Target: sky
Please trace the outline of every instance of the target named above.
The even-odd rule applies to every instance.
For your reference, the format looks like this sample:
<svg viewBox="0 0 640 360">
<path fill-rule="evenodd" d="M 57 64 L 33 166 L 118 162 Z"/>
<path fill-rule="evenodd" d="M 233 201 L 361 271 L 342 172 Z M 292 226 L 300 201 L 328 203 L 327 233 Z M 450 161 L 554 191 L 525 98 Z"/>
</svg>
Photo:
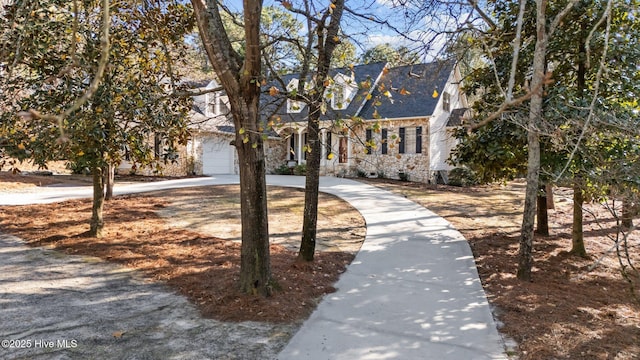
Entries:
<svg viewBox="0 0 640 360">
<path fill-rule="evenodd" d="M 436 36 L 435 31 L 446 29 L 451 30 L 455 19 L 441 11 L 435 16 L 418 13 L 418 9 L 407 4 L 413 0 L 347 0 L 347 6 L 359 13 L 363 13 L 387 21 L 399 31 L 395 31 L 389 28 L 347 15 L 343 16 L 343 30 L 356 41 L 359 53 L 380 44 L 388 43 L 394 46 L 405 46 L 411 49 L 420 49 L 424 56 L 423 61 L 429 61 L 433 59 L 446 43 L 447 39 L 443 36 Z M 225 3 L 231 10 L 242 11 L 242 0 L 226 0 Z M 281 1 L 265 0 L 263 6 L 271 6 L 282 7 Z M 329 0 L 314 0 L 323 10 L 329 4 Z M 431 52 L 426 53 L 425 43 L 430 43 Z M 408 40 L 407 36 L 416 39 L 421 39 L 422 43 Z M 301 2 L 297 0 L 289 0 L 295 7 Z M 405 34 L 403 38 L 398 32 Z M 424 1 L 418 1 L 421 5 Z"/>
</svg>

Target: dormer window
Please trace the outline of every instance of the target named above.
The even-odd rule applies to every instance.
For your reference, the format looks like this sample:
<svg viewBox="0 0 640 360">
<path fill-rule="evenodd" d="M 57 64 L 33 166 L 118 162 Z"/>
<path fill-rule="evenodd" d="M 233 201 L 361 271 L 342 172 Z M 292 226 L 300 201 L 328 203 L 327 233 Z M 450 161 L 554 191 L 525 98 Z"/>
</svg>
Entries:
<svg viewBox="0 0 640 360">
<path fill-rule="evenodd" d="M 357 86 L 354 80 L 349 76 L 339 73 L 334 77 L 332 86 L 327 91 L 327 97 L 331 99 L 331 105 L 333 109 L 339 110 L 343 110 L 347 108 L 357 92 Z"/>
<path fill-rule="evenodd" d="M 345 86 L 341 84 L 335 84 L 333 88 L 332 101 L 332 107 L 335 109 L 342 109 L 346 108 L 345 99 Z"/>
<path fill-rule="evenodd" d="M 206 115 L 209 116 L 216 116 L 220 114 L 220 107 L 221 109 L 220 103 L 221 101 L 219 92 L 213 92 L 215 93 L 210 93 L 206 94 Z"/>
<path fill-rule="evenodd" d="M 287 113 L 300 113 L 306 104 L 304 102 L 290 99 L 287 99 Z M 294 78 L 289 83 L 287 86 L 287 90 L 290 94 L 292 93 L 297 94 L 298 87 L 299 83 L 299 80 Z"/>
<path fill-rule="evenodd" d="M 213 117 L 223 115 L 227 115 L 229 109 L 226 103 L 228 100 L 223 91 L 214 91 L 216 92 L 205 93 L 205 115 L 209 117 Z M 218 85 L 214 80 L 205 88 L 209 90 L 213 89 L 218 87 Z"/>
</svg>

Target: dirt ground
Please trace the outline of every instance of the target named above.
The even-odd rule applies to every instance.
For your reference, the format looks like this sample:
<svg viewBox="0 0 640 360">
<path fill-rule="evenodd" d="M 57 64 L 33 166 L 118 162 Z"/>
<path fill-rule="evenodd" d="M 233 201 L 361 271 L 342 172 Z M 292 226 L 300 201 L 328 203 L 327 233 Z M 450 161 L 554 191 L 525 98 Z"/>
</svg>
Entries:
<svg viewBox="0 0 640 360">
<path fill-rule="evenodd" d="M 525 183 L 511 183 L 507 186 L 490 186 L 459 188 L 392 181 L 367 180 L 372 184 L 400 193 L 446 218 L 468 239 L 474 253 L 483 285 L 501 326 L 500 331 L 518 343 L 515 355 L 522 359 L 640 359 L 640 305 L 633 301 L 628 283 L 621 275 L 618 259 L 612 249 L 615 225 L 607 211 L 599 204 L 587 205 L 585 215 L 585 244 L 591 257 L 584 259 L 569 254 L 571 240 L 571 193 L 565 189 L 555 190 L 556 209 L 549 211 L 551 237 L 536 236 L 534 279 L 530 284 L 515 279 L 518 239 Z M 222 187 L 217 190 L 206 188 L 116 198 L 107 204 L 107 234 L 101 241 L 84 236 L 90 205 L 88 201 L 70 201 L 62 204 L 0 208 L 0 229 L 26 239 L 31 244 L 49 246 L 71 253 L 94 255 L 140 269 L 149 277 L 167 282 L 197 304 L 205 315 L 224 320 L 252 320 L 278 322 L 296 322 L 306 317 L 322 294 L 332 291 L 332 285 L 353 256 L 345 249 L 328 246 L 318 253 L 318 261 L 311 265 L 300 266 L 294 262 L 295 250 L 284 245 L 272 245 L 272 268 L 281 290 L 268 300 L 238 295 L 234 286 L 238 271 L 239 243 L 222 238 L 236 238 L 233 232 L 215 231 L 216 226 L 193 231 L 182 227 L 195 228 L 206 219 L 190 217 L 184 223 L 176 222 L 190 206 L 206 210 L 207 219 L 225 229 L 234 217 L 229 210 L 234 202 L 234 189 Z M 320 232 L 330 243 L 335 236 L 346 233 L 350 243 L 364 237 L 363 224 L 354 213 L 332 226 L 331 218 L 343 217 L 345 205 L 331 202 L 337 199 L 326 198 L 321 202 L 330 204 L 322 216 L 328 221 Z M 300 230 L 276 229 L 288 223 L 298 211 L 285 201 L 278 216 L 272 210 L 271 232 L 285 234 L 284 238 Z M 0 189 L 45 185 L 38 180 L 27 180 L 0 174 Z M 271 202 L 283 200 L 283 194 L 300 196 L 302 192 L 271 189 Z M 635 265 L 640 264 L 640 256 L 636 246 L 632 255 Z M 629 239 L 634 245 L 640 242 L 638 234 L 633 232 Z M 630 278 L 637 290 L 640 286 L 640 278 Z"/>
</svg>

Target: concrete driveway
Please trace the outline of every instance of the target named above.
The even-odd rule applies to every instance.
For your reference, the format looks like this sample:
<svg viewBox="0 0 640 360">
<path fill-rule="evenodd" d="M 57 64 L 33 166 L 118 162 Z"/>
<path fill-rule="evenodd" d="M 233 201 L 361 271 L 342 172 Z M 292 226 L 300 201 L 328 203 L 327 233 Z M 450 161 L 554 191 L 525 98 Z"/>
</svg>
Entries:
<svg viewBox="0 0 640 360">
<path fill-rule="evenodd" d="M 367 236 L 361 250 L 336 285 L 338 292 L 328 295 L 276 358 L 286 359 L 506 359 L 503 341 L 498 333 L 467 242 L 448 222 L 421 206 L 395 194 L 351 180 L 327 177 L 321 179 L 321 190 L 341 197 L 361 212 L 367 224 Z M 75 294 L 67 299 L 67 316 L 73 318 L 74 301 L 87 289 L 99 287 L 102 294 L 117 293 L 117 281 L 105 287 L 105 276 L 111 271 L 107 264 L 78 263 L 78 272 L 95 274 L 75 283 L 64 282 L 71 275 L 61 271 L 59 280 L 63 282 L 53 290 L 46 284 L 36 283 L 26 291 L 18 291 L 21 282 L 28 279 L 32 266 L 28 251 L 47 251 L 38 249 L 9 250 L 5 242 L 5 250 L 16 259 L 7 269 L 5 259 L 0 259 L 0 273 L 24 273 L 24 277 L 0 276 L 0 290 L 4 294 L 0 304 L 0 339 L 33 339 L 39 335 L 49 339 L 67 319 L 61 314 L 61 318 L 44 323 L 36 321 L 26 328 L 18 324 L 27 312 L 30 320 L 48 317 L 47 305 L 40 302 L 29 302 L 46 292 L 52 299 L 63 294 Z M 185 326 L 215 342 L 216 336 L 213 329 L 221 325 L 200 323 L 191 312 L 184 314 L 179 311 L 190 307 L 172 294 L 167 304 L 149 304 L 140 296 L 118 298 L 122 306 L 104 310 L 116 325 L 133 315 L 118 312 L 117 308 L 145 309 L 141 314 L 168 309 L 168 313 L 180 313 L 166 321 L 139 315 L 140 323 L 149 322 L 162 329 L 164 335 L 179 338 L 180 326 Z M 192 333 L 186 332 L 185 341 L 194 340 L 189 350 L 172 350 L 151 340 L 161 335 L 152 332 L 149 336 L 130 334 L 130 338 L 137 338 L 137 344 L 129 347 L 124 358 L 190 358 L 220 358 L 220 352 L 204 345 Z M 7 204 L 43 203 L 91 196 L 91 188 L 53 188 L 26 194 L 3 194 L 0 203 Z M 115 189 L 116 194 L 133 193 L 191 186 L 239 183 L 236 176 L 176 180 L 120 186 Z M 92 333 L 91 324 L 86 324 L 88 317 L 79 317 L 67 326 L 78 331 L 75 338 L 79 344 L 76 348 L 59 350 L 60 358 L 74 358 L 78 348 L 86 346 L 82 340 Z M 268 184 L 303 188 L 304 178 L 291 176 L 268 176 Z M 246 354 L 236 357 L 230 348 L 229 358 L 273 358 L 274 347 L 266 340 L 259 355 Z M 167 293 L 157 285 L 136 283 L 130 290 L 145 291 L 147 285 L 162 294 Z M 77 262 L 76 257 L 62 256 L 63 264 Z M 135 274 L 117 274 L 127 281 L 134 281 Z M 120 358 L 115 351 L 110 357 L 109 352 L 101 354 L 111 358 Z M 25 309 L 17 306 L 23 301 L 31 303 Z M 84 303 L 89 312 L 94 301 Z M 48 272 L 46 264 L 41 270 L 42 275 Z M 287 327 L 276 331 L 286 335 Z M 187 325 L 180 325 L 185 317 Z M 128 340 L 124 336 L 113 339 Z"/>
</svg>

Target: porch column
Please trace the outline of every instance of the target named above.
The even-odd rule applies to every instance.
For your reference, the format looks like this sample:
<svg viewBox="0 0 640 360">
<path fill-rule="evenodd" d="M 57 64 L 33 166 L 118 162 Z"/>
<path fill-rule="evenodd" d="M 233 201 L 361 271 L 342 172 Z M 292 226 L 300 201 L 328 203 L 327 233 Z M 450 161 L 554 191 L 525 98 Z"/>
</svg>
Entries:
<svg viewBox="0 0 640 360">
<path fill-rule="evenodd" d="M 298 130 L 297 137 L 298 135 L 298 140 L 296 152 L 297 154 L 297 162 L 299 165 L 302 164 L 303 158 L 303 154 L 302 150 L 303 146 L 303 140 L 302 131 L 304 130 Z"/>
</svg>

